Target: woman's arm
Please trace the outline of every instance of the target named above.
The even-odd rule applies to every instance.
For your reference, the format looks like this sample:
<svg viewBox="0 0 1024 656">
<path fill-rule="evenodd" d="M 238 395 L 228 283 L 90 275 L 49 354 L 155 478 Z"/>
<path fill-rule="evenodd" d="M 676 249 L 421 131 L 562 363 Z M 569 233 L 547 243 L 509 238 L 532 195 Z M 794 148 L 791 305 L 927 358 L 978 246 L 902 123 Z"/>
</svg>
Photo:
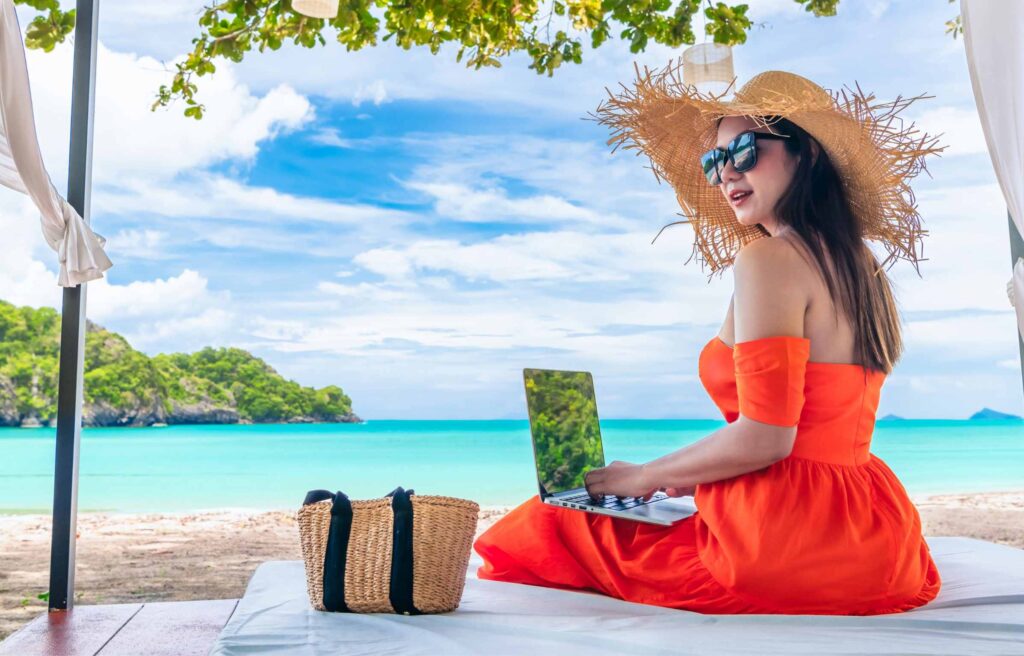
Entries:
<svg viewBox="0 0 1024 656">
<path fill-rule="evenodd" d="M 647 496 L 657 489 L 676 487 L 683 488 L 733 477 L 766 467 L 788 456 L 792 449 L 797 430 L 796 426 L 781 426 L 760 422 L 741 415 L 738 419 L 695 443 L 642 465 L 617 463 L 589 472 L 586 478 L 587 488 L 592 495 Z M 766 238 L 752 242 L 743 248 L 735 260 L 734 329 L 736 342 L 778 335 L 803 336 L 804 315 L 810 299 L 809 288 L 795 250 L 782 239 Z"/>
<path fill-rule="evenodd" d="M 796 427 L 785 427 L 766 424 L 740 416 L 740 418 L 697 442 L 642 465 L 643 479 L 650 482 L 652 488 L 683 487 L 725 479 L 761 469 L 787 457 L 791 452 L 796 433 Z"/>
<path fill-rule="evenodd" d="M 795 440 L 796 426 L 786 427 L 762 423 L 742 416 L 738 419 L 700 440 L 647 463 L 640 465 L 616 461 L 603 468 L 591 470 L 585 477 L 586 489 L 595 498 L 605 494 L 623 497 L 650 497 L 656 490 L 668 488 L 689 488 L 697 484 L 722 480 L 764 468 L 788 456 Z"/>
</svg>

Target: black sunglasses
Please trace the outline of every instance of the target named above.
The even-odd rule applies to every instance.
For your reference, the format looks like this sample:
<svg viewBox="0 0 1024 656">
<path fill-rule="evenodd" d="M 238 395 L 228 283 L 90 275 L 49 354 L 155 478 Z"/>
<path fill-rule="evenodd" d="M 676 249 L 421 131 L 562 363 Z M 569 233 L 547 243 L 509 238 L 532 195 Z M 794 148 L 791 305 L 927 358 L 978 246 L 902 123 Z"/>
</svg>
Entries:
<svg viewBox="0 0 1024 656">
<path fill-rule="evenodd" d="M 727 161 L 731 161 L 735 170 L 740 173 L 751 170 L 757 163 L 757 141 L 764 139 L 774 139 L 779 140 L 791 138 L 787 136 L 764 132 L 747 131 L 738 135 L 724 148 L 714 148 L 701 155 L 700 160 L 705 175 L 710 185 L 720 185 L 722 181 L 721 175 Z"/>
</svg>

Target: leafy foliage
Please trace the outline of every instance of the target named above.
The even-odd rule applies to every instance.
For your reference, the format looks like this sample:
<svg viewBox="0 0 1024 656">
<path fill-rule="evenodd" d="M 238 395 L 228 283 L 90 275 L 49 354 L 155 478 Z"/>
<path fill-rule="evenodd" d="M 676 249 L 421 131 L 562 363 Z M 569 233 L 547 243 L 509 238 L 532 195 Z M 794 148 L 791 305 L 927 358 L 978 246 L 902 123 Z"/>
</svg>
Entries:
<svg viewBox="0 0 1024 656">
<path fill-rule="evenodd" d="M 696 43 L 691 21 L 704 5 L 705 33 L 717 43 L 736 45 L 745 43 L 747 33 L 754 24 L 747 15 L 748 5 L 696 0 L 671 0 L 552 0 L 546 13 L 537 0 L 339 0 L 339 13 L 332 19 L 311 18 L 293 11 L 290 0 L 223 0 L 205 7 L 199 19 L 200 33 L 183 61 L 176 63 L 170 85 L 161 85 L 152 109 L 169 106 L 176 98 L 185 101 L 184 115 L 201 120 L 205 108 L 195 97 L 198 87 L 195 78 L 215 73 L 217 57 L 240 63 L 250 51 L 278 50 L 286 41 L 307 48 L 326 45 L 329 36 L 351 51 L 391 40 L 399 47 L 427 46 L 435 55 L 445 43 L 458 44 L 456 60 L 476 69 L 501 66 L 501 59 L 515 52 L 525 52 L 531 60 L 528 68 L 549 76 L 565 62 L 582 63 L 583 38 L 589 34 L 591 48 L 599 47 L 619 29 L 618 37 L 629 42 L 631 53 L 643 52 L 651 41 L 673 47 Z M 49 51 L 68 36 L 74 27 L 74 10 L 61 12 L 58 0 L 14 0 L 43 12 L 30 23 L 25 45 Z M 816 17 L 836 16 L 840 0 L 794 0 Z M 959 15 L 946 23 L 946 32 L 955 38 L 962 30 Z"/>
<path fill-rule="evenodd" d="M 198 392 L 225 403 L 233 402 L 242 417 L 256 421 L 281 421 L 293 417 L 320 417 L 351 413 L 351 400 L 336 385 L 317 390 L 284 379 L 272 368 L 263 361 L 240 349 L 226 348 L 215 349 L 207 347 L 193 354 L 158 355 L 153 359 L 156 366 L 163 374 L 172 398 L 194 397 Z M 184 376 L 185 372 L 191 373 L 190 377 Z M 194 386 L 189 390 L 188 381 Z"/>
<path fill-rule="evenodd" d="M 26 5 L 42 13 L 32 19 L 26 31 L 25 43 L 27 47 L 50 52 L 74 30 L 76 13 L 74 9 L 67 11 L 61 11 L 59 0 L 15 0 L 15 4 Z"/>
<path fill-rule="evenodd" d="M 553 493 L 583 487 L 585 472 L 603 465 L 599 423 L 592 381 L 588 375 L 582 372 L 527 370 L 526 390 L 529 400 L 531 428 L 533 435 L 540 482 L 549 493 Z"/>
<path fill-rule="evenodd" d="M 284 421 L 295 418 L 327 420 L 351 413 L 351 399 L 336 385 L 316 390 L 285 379 L 262 360 L 238 348 L 205 348 L 193 354 L 161 354 L 152 358 L 132 348 L 123 337 L 91 323 L 86 336 L 84 383 L 85 403 L 101 403 L 116 410 L 129 410 L 160 405 L 169 415 L 175 401 L 185 406 L 203 403 L 216 407 L 234 408 L 243 420 L 258 422 Z M 18 307 L 0 300 L 0 381 L 9 380 L 15 393 L 14 406 L 21 416 L 33 416 L 44 422 L 56 417 L 60 316 L 54 309 Z"/>
<path fill-rule="evenodd" d="M 951 34 L 954 39 L 963 32 L 963 28 L 961 18 L 959 14 L 945 23 L 946 29 L 946 34 Z M 957 0 L 949 0 L 950 5 Z"/>
<path fill-rule="evenodd" d="M 35 310 L 27 307 L 17 308 L 10 304 L 0 301 L 0 378 L 9 379 L 14 392 L 14 406 L 20 414 L 38 416 L 45 419 L 55 415 L 56 408 L 57 365 L 59 352 L 60 316 L 56 311 L 46 308 Z"/>
<path fill-rule="evenodd" d="M 703 5 L 706 33 L 717 43 L 734 45 L 745 42 L 747 32 L 752 26 L 745 4 L 732 5 L 704 0 L 553 0 L 542 4 L 536 0 L 339 0 L 338 16 L 330 19 L 311 18 L 293 11 L 290 0 L 221 0 L 205 7 L 199 18 L 200 35 L 192 40 L 192 50 L 176 65 L 171 83 L 160 87 L 152 109 L 167 106 L 176 98 L 185 101 L 184 115 L 201 120 L 205 108 L 195 98 L 198 87 L 195 79 L 215 72 L 217 57 L 240 63 L 250 51 L 276 50 L 288 42 L 307 48 L 325 45 L 331 37 L 351 52 L 389 40 L 406 51 L 414 46 L 426 46 L 435 55 L 445 43 L 457 44 L 456 60 L 476 69 L 501 66 L 501 59 L 515 52 L 525 52 L 531 60 L 528 68 L 549 76 L 565 62 L 582 63 L 583 40 L 589 35 L 590 47 L 597 48 L 614 35 L 628 42 L 632 53 L 642 52 L 651 41 L 672 47 L 695 43 L 692 21 Z M 32 21 L 27 46 L 49 50 L 67 37 L 74 24 L 74 11 L 60 12 L 58 0 L 14 0 L 44 12 Z M 835 15 L 838 0 L 794 0 L 818 17 Z"/>
</svg>

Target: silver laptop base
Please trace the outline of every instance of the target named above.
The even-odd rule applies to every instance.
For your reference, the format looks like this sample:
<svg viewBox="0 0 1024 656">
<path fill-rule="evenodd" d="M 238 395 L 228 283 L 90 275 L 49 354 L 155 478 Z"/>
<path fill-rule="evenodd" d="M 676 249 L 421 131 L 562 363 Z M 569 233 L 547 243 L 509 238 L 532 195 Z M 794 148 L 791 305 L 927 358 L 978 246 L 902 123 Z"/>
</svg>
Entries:
<svg viewBox="0 0 1024 656">
<path fill-rule="evenodd" d="M 547 504 L 636 521 L 667 526 L 683 520 L 695 513 L 697 509 L 692 496 L 688 497 L 666 497 L 625 509 L 606 508 L 598 504 L 573 502 L 564 500 L 561 496 L 575 496 L 575 492 L 555 496 L 548 496 L 542 500 Z"/>
</svg>

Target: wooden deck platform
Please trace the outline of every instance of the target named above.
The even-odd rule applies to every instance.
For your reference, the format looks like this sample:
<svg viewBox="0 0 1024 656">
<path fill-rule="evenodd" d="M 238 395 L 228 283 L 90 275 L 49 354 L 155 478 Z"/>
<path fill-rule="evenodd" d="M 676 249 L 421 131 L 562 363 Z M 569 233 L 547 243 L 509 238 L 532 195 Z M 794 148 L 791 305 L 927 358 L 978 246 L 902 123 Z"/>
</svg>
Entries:
<svg viewBox="0 0 1024 656">
<path fill-rule="evenodd" d="M 0 643 L 0 656 L 92 656 L 98 654 L 105 656 L 126 655 L 169 656 L 204 655 L 209 652 L 221 630 L 236 609 L 238 599 L 221 600 L 78 606 L 68 612 L 44 613 Z"/>
</svg>

